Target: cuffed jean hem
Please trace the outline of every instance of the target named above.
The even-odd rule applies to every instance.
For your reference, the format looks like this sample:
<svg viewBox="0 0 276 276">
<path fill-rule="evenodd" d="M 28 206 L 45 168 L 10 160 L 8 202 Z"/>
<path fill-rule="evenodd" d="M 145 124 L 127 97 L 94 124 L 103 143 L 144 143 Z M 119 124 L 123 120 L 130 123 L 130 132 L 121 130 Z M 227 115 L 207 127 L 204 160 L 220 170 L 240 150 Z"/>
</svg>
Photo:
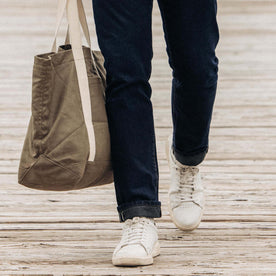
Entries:
<svg viewBox="0 0 276 276">
<path fill-rule="evenodd" d="M 161 207 L 161 203 L 160 201 L 156 202 L 144 201 L 143 201 L 135 203 L 127 204 L 120 206 L 117 207 L 118 212 L 119 216 L 120 222 L 123 222 L 134 217 L 142 217 L 155 218 L 159 218 L 162 216 Z"/>
<path fill-rule="evenodd" d="M 177 152 L 172 146 L 174 157 L 175 155 L 176 160 L 183 164 L 183 165 L 194 166 L 195 166 L 201 163 L 204 159 L 207 153 L 209 148 L 207 147 L 205 151 L 201 152 L 191 156 L 183 156 L 181 153 Z"/>
</svg>

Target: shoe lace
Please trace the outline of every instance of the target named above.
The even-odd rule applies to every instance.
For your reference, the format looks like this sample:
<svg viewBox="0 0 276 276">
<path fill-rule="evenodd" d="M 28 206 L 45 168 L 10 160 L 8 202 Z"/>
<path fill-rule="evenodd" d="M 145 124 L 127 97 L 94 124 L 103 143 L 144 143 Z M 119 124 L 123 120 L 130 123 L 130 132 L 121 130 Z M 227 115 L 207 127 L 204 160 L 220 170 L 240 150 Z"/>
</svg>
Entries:
<svg viewBox="0 0 276 276">
<path fill-rule="evenodd" d="M 146 229 L 146 224 L 147 226 L 150 222 L 146 219 L 141 217 L 133 217 L 135 218 L 126 220 L 123 230 L 122 245 L 133 244 L 142 244 L 145 237 Z"/>
<path fill-rule="evenodd" d="M 189 202 L 193 201 L 193 193 L 195 189 L 195 178 L 198 171 L 198 168 L 194 167 L 195 166 L 179 167 L 177 165 L 176 169 L 178 176 L 178 183 L 179 183 L 178 187 L 178 191 L 176 195 L 176 196 L 180 202 L 180 204 L 184 202 Z"/>
</svg>

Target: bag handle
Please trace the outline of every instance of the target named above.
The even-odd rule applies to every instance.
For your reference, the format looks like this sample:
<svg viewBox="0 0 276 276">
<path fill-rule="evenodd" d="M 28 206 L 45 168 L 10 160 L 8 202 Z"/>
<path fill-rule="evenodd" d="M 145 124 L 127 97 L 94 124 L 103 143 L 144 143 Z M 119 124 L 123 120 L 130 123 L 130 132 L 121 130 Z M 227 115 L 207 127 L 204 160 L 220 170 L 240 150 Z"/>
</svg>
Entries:
<svg viewBox="0 0 276 276">
<path fill-rule="evenodd" d="M 78 0 L 78 6 L 79 20 L 81 24 L 85 38 L 91 50 L 91 43 L 89 30 L 87 20 L 84 9 L 83 4 L 81 0 Z M 52 45 L 52 52 L 56 52 L 57 48 L 56 43 L 57 37 L 62 20 L 64 12 L 66 8 L 66 4 L 67 0 L 59 0 L 58 5 L 57 17 L 56 22 L 56 27 L 53 44 Z M 65 42 L 65 44 L 69 43 L 70 39 L 69 38 L 69 24 L 68 24 L 66 37 Z"/>
<path fill-rule="evenodd" d="M 67 3 L 67 0 L 58 0 L 57 12 L 56 21 L 56 27 L 54 37 L 54 41 L 52 45 L 51 51 L 54 52 L 56 52 L 56 40 L 58 32 L 60 27 L 64 12 L 65 12 Z"/>
<path fill-rule="evenodd" d="M 91 43 L 89 30 L 87 20 L 84 9 L 82 1 L 78 0 L 78 9 L 80 22 L 83 30 L 83 32 L 89 47 L 91 50 Z M 69 37 L 69 24 L 68 24 L 66 37 L 65 42 L 65 44 L 68 44 L 70 40 Z"/>
<path fill-rule="evenodd" d="M 58 7 L 57 19 L 57 23 L 54 42 L 52 48 L 53 52 L 56 52 L 56 39 L 60 26 L 65 9 L 66 9 L 67 13 L 67 17 L 70 42 L 72 47 L 72 51 L 76 68 L 76 70 L 79 88 L 84 119 L 86 125 L 89 143 L 90 148 L 88 161 L 94 161 L 96 153 L 96 145 L 94 129 L 92 116 L 91 101 L 89 85 L 87 71 L 84 56 L 82 44 L 81 34 L 80 23 L 82 24 L 83 30 L 90 48 L 90 53 L 96 70 L 98 75 L 98 72 L 94 58 L 91 52 L 91 43 L 89 37 L 89 32 L 86 19 L 85 14 L 81 0 L 59 0 Z"/>
</svg>

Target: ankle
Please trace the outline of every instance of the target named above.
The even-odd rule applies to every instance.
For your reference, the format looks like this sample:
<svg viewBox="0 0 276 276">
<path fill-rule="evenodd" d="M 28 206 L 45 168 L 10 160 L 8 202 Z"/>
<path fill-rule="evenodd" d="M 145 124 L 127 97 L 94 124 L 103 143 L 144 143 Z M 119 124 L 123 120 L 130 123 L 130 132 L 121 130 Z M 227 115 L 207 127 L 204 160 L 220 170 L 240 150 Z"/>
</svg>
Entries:
<svg viewBox="0 0 276 276">
<path fill-rule="evenodd" d="M 174 147 L 172 147 L 172 153 L 176 161 L 178 161 L 181 165 L 186 166 L 190 166 L 194 167 L 197 166 L 204 160 L 206 155 L 208 151 L 208 148 L 203 151 L 197 153 L 192 155 L 183 155 L 179 152 L 174 149 Z"/>
</svg>

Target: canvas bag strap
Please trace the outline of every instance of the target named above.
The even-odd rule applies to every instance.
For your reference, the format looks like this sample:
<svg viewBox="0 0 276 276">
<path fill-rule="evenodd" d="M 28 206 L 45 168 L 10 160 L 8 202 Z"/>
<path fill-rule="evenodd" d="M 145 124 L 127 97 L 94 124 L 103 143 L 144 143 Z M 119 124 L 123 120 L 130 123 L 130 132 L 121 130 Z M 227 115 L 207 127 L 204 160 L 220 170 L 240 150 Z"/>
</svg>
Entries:
<svg viewBox="0 0 276 276">
<path fill-rule="evenodd" d="M 87 21 L 84 9 L 83 4 L 81 0 L 78 0 L 78 6 L 79 18 L 84 34 L 85 37 L 89 47 L 90 47 L 91 50 L 91 43 L 89 30 Z M 64 12 L 66 8 L 66 4 L 67 0 L 59 0 L 58 3 L 58 9 L 56 23 L 56 27 L 53 44 L 52 45 L 52 52 L 56 52 L 56 42 L 57 36 L 62 20 Z M 68 24 L 66 37 L 65 42 L 65 44 L 69 44 L 70 43 L 69 34 L 69 24 Z"/>
<path fill-rule="evenodd" d="M 79 20 L 81 24 L 83 31 L 85 37 L 89 47 L 91 49 L 91 43 L 89 30 L 82 0 L 77 0 L 78 6 Z M 58 9 L 56 23 L 56 28 L 53 42 L 51 52 L 56 52 L 57 51 L 56 42 L 57 35 L 61 24 L 64 12 L 66 8 L 66 4 L 68 0 L 58 0 Z M 100 74 L 98 70 L 94 56 L 92 50 L 90 52 L 90 53 L 93 64 L 95 70 L 97 75 L 100 77 Z M 70 43 L 69 32 L 69 24 L 68 24 L 66 37 L 65 41 L 65 45 Z"/>
<path fill-rule="evenodd" d="M 96 152 L 96 145 L 95 136 L 92 117 L 91 100 L 87 73 L 82 44 L 80 24 L 79 9 L 78 1 L 82 0 L 59 0 L 58 6 L 57 21 L 54 44 L 52 50 L 56 50 L 56 38 L 62 19 L 63 13 L 66 8 L 67 14 L 67 18 L 69 26 L 69 32 L 70 42 L 72 47 L 72 51 L 75 63 L 80 93 L 83 113 L 88 135 L 89 145 L 90 148 L 88 161 L 94 161 Z"/>
<path fill-rule="evenodd" d="M 54 37 L 54 39 L 51 50 L 52 52 L 56 52 L 56 40 L 58 32 L 59 31 L 63 16 L 64 13 L 66 9 L 67 1 L 68 0 L 58 0 L 57 12 L 56 21 L 56 27 Z"/>
<path fill-rule="evenodd" d="M 100 74 L 97 67 L 96 63 L 91 47 L 91 43 L 89 30 L 86 16 L 82 0 L 77 0 L 78 6 L 79 21 L 80 21 L 83 31 L 85 37 L 91 51 L 90 50 L 91 57 L 96 74 L 100 77 Z M 70 39 L 69 24 L 68 24 L 66 37 L 65 42 L 65 44 L 69 44 L 70 43 Z"/>
<path fill-rule="evenodd" d="M 91 43 L 89 30 L 87 20 L 84 9 L 83 4 L 81 0 L 78 0 L 78 9 L 80 22 L 84 33 L 84 35 L 88 44 L 91 50 Z M 68 25 L 66 37 L 65 42 L 65 44 L 68 44 L 70 42 L 69 35 L 69 25 Z"/>
</svg>

